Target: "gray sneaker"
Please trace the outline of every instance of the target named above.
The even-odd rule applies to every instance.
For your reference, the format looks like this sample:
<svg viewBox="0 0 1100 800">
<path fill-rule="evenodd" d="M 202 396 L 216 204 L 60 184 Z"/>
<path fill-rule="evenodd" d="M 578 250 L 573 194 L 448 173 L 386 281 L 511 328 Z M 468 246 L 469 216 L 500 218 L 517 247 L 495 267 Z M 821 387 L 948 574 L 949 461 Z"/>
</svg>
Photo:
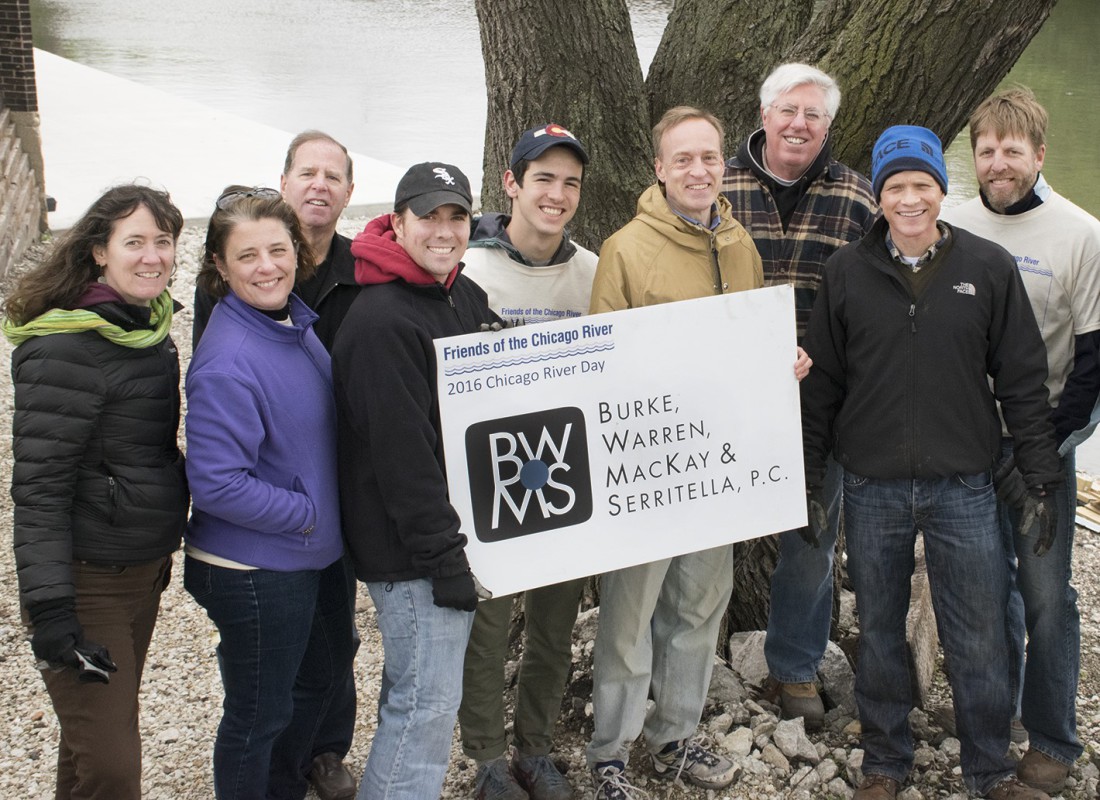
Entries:
<svg viewBox="0 0 1100 800">
<path fill-rule="evenodd" d="M 673 780 L 680 778 L 687 783 L 706 789 L 721 789 L 730 785 L 738 775 L 739 769 L 733 762 L 710 749 L 708 741 L 703 737 L 697 737 L 693 739 L 669 743 L 658 753 L 652 754 L 652 765 L 658 777 Z"/>
<path fill-rule="evenodd" d="M 520 786 L 526 790 L 530 800 L 572 800 L 574 796 L 572 786 L 547 755 L 521 757 L 515 752 L 512 763 L 512 772 Z"/>
<path fill-rule="evenodd" d="M 475 790 L 474 797 L 478 800 L 529 800 L 528 794 L 520 787 L 511 771 L 509 761 L 504 755 L 480 764 L 475 777 Z"/>
<path fill-rule="evenodd" d="M 625 765 L 620 761 L 613 761 L 597 765 L 592 771 L 592 776 L 595 789 L 593 795 L 593 800 L 648 800 L 649 796 L 646 792 L 631 785 L 627 780 L 624 773 Z"/>
</svg>

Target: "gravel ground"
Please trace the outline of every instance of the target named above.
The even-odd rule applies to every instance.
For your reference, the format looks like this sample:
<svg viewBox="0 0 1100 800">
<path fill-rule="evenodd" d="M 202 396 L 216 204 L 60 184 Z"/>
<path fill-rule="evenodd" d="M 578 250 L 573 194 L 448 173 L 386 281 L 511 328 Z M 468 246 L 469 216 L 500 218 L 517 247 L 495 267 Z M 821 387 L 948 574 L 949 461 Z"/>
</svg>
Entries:
<svg viewBox="0 0 1100 800">
<path fill-rule="evenodd" d="M 143 684 L 144 795 L 152 800 L 186 800 L 213 797 L 210 764 L 214 734 L 220 715 L 221 688 L 214 656 L 217 635 L 211 623 L 181 587 L 181 557 L 177 554 L 176 576 L 164 596 Z M 706 726 L 718 738 L 747 724 L 752 728 L 754 745 L 735 759 L 742 768 L 740 779 L 723 793 L 655 783 L 644 766 L 637 766 L 638 780 L 654 797 L 672 800 L 769 797 L 850 798 L 852 774 L 858 774 L 857 730 L 849 720 L 839 719 L 824 732 L 809 736 L 817 757 L 783 753 L 771 707 L 748 700 L 717 699 L 707 707 Z M 51 799 L 58 729 L 19 619 L 16 581 L 11 549 L 3 546 L 0 552 L 0 662 L 8 666 L 6 731 L 0 738 L 0 797 Z M 1081 683 L 1078 700 L 1078 728 L 1087 750 L 1075 768 L 1064 798 L 1096 798 L 1100 743 L 1100 588 L 1094 578 L 1100 568 L 1100 536 L 1078 527 L 1074 555 L 1082 623 Z M 557 758 L 585 794 L 584 746 L 591 731 L 590 705 L 591 627 L 578 626 L 573 677 L 559 729 Z M 918 765 L 902 798 L 965 798 L 958 769 L 958 743 L 918 713 Z M 357 776 L 363 768 L 374 727 L 374 712 L 382 664 L 381 646 L 366 590 L 361 586 L 356 616 L 363 642 L 355 665 L 361 706 L 355 740 L 347 761 Z M 180 267 L 172 293 L 189 306 L 204 229 L 188 228 L 181 237 L 178 253 Z M 473 765 L 456 747 L 443 797 L 472 797 Z M 190 355 L 190 312 L 185 310 L 177 315 L 172 332 L 185 367 Z M 10 484 L 10 438 L 0 440 L 0 486 Z M 13 400 L 9 383 L 0 392 L 0 412 L 10 422 Z M 0 491 L 0 522 L 10 527 L 11 497 Z M 8 374 L 11 347 L 0 343 L 0 370 Z M 344 221 L 342 232 L 355 233 L 365 224 L 362 219 Z M 39 259 L 45 247 L 35 246 L 19 269 Z M 947 690 L 940 684 L 936 690 L 947 703 Z M 645 763 L 637 750 L 634 764 Z"/>
</svg>

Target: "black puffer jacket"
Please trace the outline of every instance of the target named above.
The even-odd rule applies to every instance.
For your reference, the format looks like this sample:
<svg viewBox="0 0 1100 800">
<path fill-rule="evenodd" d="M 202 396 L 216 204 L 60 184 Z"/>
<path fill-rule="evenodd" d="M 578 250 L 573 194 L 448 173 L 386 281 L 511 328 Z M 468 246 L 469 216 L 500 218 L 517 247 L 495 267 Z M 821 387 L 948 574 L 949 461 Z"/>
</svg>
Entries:
<svg viewBox="0 0 1100 800">
<path fill-rule="evenodd" d="M 22 604 L 27 605 L 74 595 L 70 564 L 74 559 L 108 565 L 138 564 L 162 557 L 178 549 L 186 519 L 188 499 L 183 460 L 176 440 L 179 417 L 179 367 L 176 347 L 170 337 L 149 348 L 127 348 L 90 331 L 33 337 L 16 348 L 11 359 L 16 406 L 13 420 L 15 553 Z M 142 309 L 111 302 L 88 309 L 127 330 L 146 326 Z"/>
</svg>

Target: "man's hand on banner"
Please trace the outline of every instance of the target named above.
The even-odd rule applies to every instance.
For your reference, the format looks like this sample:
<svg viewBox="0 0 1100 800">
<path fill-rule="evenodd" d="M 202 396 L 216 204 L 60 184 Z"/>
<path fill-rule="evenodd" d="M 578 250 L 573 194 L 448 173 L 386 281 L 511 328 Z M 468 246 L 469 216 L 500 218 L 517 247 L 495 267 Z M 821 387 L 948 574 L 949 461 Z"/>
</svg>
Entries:
<svg viewBox="0 0 1100 800">
<path fill-rule="evenodd" d="M 796 349 L 797 353 L 797 358 L 794 366 L 795 376 L 798 381 L 803 380 L 808 374 L 813 363 L 813 361 L 802 347 L 799 345 Z"/>
</svg>

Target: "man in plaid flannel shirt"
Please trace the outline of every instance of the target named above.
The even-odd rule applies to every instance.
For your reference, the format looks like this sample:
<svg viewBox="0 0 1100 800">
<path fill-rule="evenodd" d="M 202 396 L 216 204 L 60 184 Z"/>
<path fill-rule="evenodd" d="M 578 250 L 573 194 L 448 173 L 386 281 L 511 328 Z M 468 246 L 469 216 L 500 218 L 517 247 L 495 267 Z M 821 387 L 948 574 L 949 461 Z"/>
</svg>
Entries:
<svg viewBox="0 0 1100 800">
<path fill-rule="evenodd" d="M 790 63 L 779 66 L 765 80 L 760 90 L 762 127 L 750 135 L 726 165 L 721 191 L 733 206 L 733 216 L 748 230 L 762 257 L 765 286 L 788 284 L 794 287 L 798 338 L 802 339 L 816 295 L 824 262 L 836 250 L 869 232 L 878 209 L 868 179 L 831 157 L 828 132 L 841 100 L 837 82 L 822 71 L 804 64 Z M 772 578 L 770 613 L 765 648 L 773 691 L 786 718 L 803 717 L 808 730 L 822 726 L 824 710 L 815 682 L 830 632 L 833 585 L 833 560 L 840 505 L 840 471 L 831 458 L 824 491 L 828 504 L 824 537 L 819 542 L 808 528 L 779 534 L 780 559 Z"/>
</svg>

